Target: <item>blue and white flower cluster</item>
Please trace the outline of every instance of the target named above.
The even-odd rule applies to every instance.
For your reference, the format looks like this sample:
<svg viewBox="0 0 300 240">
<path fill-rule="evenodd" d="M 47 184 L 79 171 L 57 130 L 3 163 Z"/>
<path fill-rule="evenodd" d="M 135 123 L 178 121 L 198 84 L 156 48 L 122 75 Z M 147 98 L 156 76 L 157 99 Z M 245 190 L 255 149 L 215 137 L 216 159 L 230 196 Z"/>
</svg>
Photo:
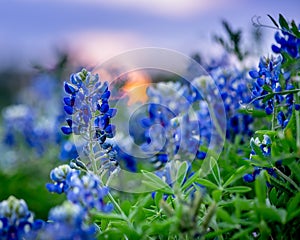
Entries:
<svg viewBox="0 0 300 240">
<path fill-rule="evenodd" d="M 277 43 L 276 45 L 274 44 L 272 45 L 272 49 L 274 53 L 280 53 L 284 52 L 288 53 L 291 57 L 295 58 L 299 58 L 300 56 L 300 49 L 299 51 L 300 43 L 300 39 L 298 38 L 294 35 L 284 29 L 282 29 L 281 34 L 282 32 L 282 36 L 278 31 L 275 35 L 275 39 Z M 298 29 L 300 29 L 300 25 L 299 24 Z"/>
<path fill-rule="evenodd" d="M 80 171 L 72 169 L 70 166 L 65 164 L 55 168 L 50 172 L 50 177 L 53 182 L 46 185 L 47 189 L 51 192 L 61 193 L 65 193 L 69 201 L 75 204 L 80 205 L 83 209 L 90 210 L 94 208 L 100 211 L 105 212 L 109 212 L 114 208 L 110 203 L 108 204 L 105 203 L 104 199 L 107 195 L 109 190 L 107 187 L 101 187 L 101 182 L 98 176 L 90 172 L 82 175 Z"/>
<path fill-rule="evenodd" d="M 52 208 L 49 213 L 48 220 L 47 224 L 38 232 L 37 239 L 61 240 L 62 239 L 84 239 L 91 240 L 96 239 L 96 235 L 97 229 L 94 224 L 88 224 L 87 219 L 87 214 L 84 209 L 80 206 L 66 201 L 62 205 Z"/>
<path fill-rule="evenodd" d="M 108 89 L 108 85 L 106 82 L 102 84 L 100 83 L 98 75 L 94 75 L 86 70 L 82 70 L 81 72 L 71 75 L 70 81 L 64 83 L 65 92 L 70 95 L 64 98 L 64 109 L 67 114 L 73 117 L 67 119 L 68 126 L 62 127 L 62 131 L 66 134 L 74 133 L 77 134 L 87 134 L 90 129 L 95 130 L 95 136 L 102 144 L 106 138 L 111 138 L 113 135 L 114 126 L 109 123 L 109 119 L 113 117 L 116 113 L 116 109 L 109 108 L 108 100 L 110 96 L 110 92 Z M 94 124 L 95 125 L 91 126 L 91 121 L 93 120 Z"/>
<path fill-rule="evenodd" d="M 44 224 L 42 220 L 34 220 L 33 212 L 29 211 L 28 207 L 26 203 L 23 199 L 17 199 L 13 196 L 11 196 L 6 200 L 0 202 L 0 239 L 34 239 L 37 231 L 42 228 L 43 224 Z"/>
<path fill-rule="evenodd" d="M 286 55 L 283 53 L 287 53 L 292 57 L 296 59 L 299 58 L 299 52 L 300 42 L 298 38 L 283 30 L 284 37 L 280 36 L 279 31 L 275 35 L 276 42 L 280 44 L 280 47 L 273 45 L 272 49 L 274 53 L 280 53 L 277 57 L 272 56 L 267 58 L 263 57 L 260 59 L 259 66 L 259 70 L 253 70 L 249 72 L 250 77 L 255 80 L 253 89 L 252 91 L 254 99 L 264 101 L 265 105 L 265 110 L 268 115 L 275 113 L 277 120 L 279 126 L 284 129 L 287 125 L 292 115 L 293 109 L 300 111 L 300 104 L 296 103 L 293 90 L 295 90 L 294 82 L 291 78 L 290 70 L 284 68 L 284 64 L 286 60 Z"/>
</svg>

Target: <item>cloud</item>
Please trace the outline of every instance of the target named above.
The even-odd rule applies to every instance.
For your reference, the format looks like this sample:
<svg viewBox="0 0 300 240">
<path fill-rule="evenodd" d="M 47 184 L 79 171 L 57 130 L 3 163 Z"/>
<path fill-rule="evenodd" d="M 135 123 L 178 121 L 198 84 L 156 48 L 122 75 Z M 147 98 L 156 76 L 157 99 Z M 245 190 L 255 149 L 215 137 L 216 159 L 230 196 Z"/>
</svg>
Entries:
<svg viewBox="0 0 300 240">
<path fill-rule="evenodd" d="M 116 55 L 129 49 L 140 47 L 145 41 L 138 36 L 132 33 L 128 32 L 116 32 L 110 31 L 98 33 L 100 32 L 87 31 L 85 32 L 79 32 L 69 33 L 67 37 L 64 37 L 63 43 L 64 41 L 68 44 L 67 48 L 73 62 L 77 65 L 81 65 L 93 67 L 110 58 Z M 76 41 L 73 40 L 76 39 Z"/>
<path fill-rule="evenodd" d="M 209 0 L 211 1 L 203 0 L 51 0 L 51 2 L 57 2 L 61 3 L 63 2 L 67 2 L 73 5 L 78 4 L 93 5 L 98 6 L 109 7 L 117 9 L 134 10 L 152 14 L 157 16 L 158 15 L 166 17 L 187 17 L 191 15 L 199 14 L 199 13 L 213 9 L 221 9 L 225 6 L 229 6 L 238 1 L 237 0 L 217 1 Z M 32 2 L 37 2 L 40 0 L 26 0 Z"/>
</svg>

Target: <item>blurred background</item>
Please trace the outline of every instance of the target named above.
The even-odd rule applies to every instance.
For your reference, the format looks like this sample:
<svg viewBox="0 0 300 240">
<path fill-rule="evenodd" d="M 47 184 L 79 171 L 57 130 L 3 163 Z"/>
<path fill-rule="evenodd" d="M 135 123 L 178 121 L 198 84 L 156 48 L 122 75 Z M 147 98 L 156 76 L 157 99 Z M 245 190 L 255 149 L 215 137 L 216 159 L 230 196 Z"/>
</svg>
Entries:
<svg viewBox="0 0 300 240">
<path fill-rule="evenodd" d="M 60 163 L 58 159 L 68 160 L 64 154 L 73 148 L 60 132 L 60 127 L 64 119 L 61 100 L 62 90 L 61 83 L 73 72 L 85 67 L 90 70 L 111 57 L 134 48 L 157 47 L 173 49 L 192 57 L 201 63 L 208 63 L 213 59 L 221 59 L 225 49 L 230 52 L 232 41 L 226 40 L 231 36 L 238 36 L 238 46 L 247 52 L 247 59 L 234 55 L 247 66 L 257 66 L 258 56 L 269 55 L 275 30 L 270 28 L 258 29 L 253 26 L 253 21 L 272 26 L 273 25 L 267 14 L 278 20 L 279 12 L 289 20 L 300 22 L 300 0 L 209 0 L 96 0 L 11 0 L 0 2 L 0 113 L 1 158 L 0 165 L 0 201 L 12 194 L 27 200 L 29 207 L 34 209 L 38 217 L 45 217 L 49 208 L 62 200 L 62 198 L 54 198 L 45 190 L 45 184 L 49 179 L 49 170 Z M 129 78 L 125 91 L 139 81 L 143 84 L 151 81 L 148 75 L 133 73 Z M 229 49 L 225 47 L 224 41 L 228 41 Z"/>
</svg>

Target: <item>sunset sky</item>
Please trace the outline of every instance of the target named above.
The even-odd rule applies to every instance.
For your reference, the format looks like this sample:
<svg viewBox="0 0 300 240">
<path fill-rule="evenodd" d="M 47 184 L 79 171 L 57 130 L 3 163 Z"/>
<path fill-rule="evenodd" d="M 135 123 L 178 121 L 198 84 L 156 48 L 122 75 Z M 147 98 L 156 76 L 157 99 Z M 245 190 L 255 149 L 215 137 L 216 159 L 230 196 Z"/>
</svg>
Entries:
<svg viewBox="0 0 300 240">
<path fill-rule="evenodd" d="M 135 48 L 150 47 L 160 47 L 173 49 L 188 55 L 198 51 L 207 55 L 215 54 L 216 49 L 212 39 L 212 34 L 222 32 L 220 21 L 224 19 L 229 21 L 234 29 L 241 28 L 245 30 L 245 44 L 251 46 L 251 40 L 249 36 L 252 27 L 251 18 L 256 15 L 261 17 L 261 22 L 272 25 L 266 14 L 271 14 L 276 20 L 280 12 L 290 20 L 293 19 L 300 23 L 300 0 L 294 0 L 212 0 L 208 1 L 204 0 L 112 0 L 11 0 L 1 2 L 0 27 L 0 68 L 12 64 L 27 68 L 34 60 L 50 66 L 54 62 L 55 48 L 70 52 L 75 63 L 93 66 L 121 52 Z M 266 36 L 264 40 L 269 47 L 273 30 L 265 29 Z M 265 53 L 271 50 L 265 49 Z"/>
</svg>

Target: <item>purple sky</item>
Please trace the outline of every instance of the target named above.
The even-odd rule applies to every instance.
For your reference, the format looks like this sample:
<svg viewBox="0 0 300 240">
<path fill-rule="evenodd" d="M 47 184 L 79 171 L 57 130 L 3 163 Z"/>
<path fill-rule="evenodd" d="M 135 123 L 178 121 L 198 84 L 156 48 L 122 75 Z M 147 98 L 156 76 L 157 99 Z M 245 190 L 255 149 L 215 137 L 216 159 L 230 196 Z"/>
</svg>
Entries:
<svg viewBox="0 0 300 240">
<path fill-rule="evenodd" d="M 136 0 L 40 0 L 11 0 L 1 2 L 0 27 L 0 67 L 13 63 L 26 68 L 34 61 L 39 61 L 44 64 L 52 65 L 54 58 L 54 49 L 58 48 L 70 51 L 80 64 L 94 65 L 121 52 L 135 48 L 155 46 L 169 48 L 189 54 L 198 50 L 208 55 L 215 54 L 215 48 L 212 39 L 212 34 L 222 31 L 220 20 L 227 19 L 235 29 L 240 27 L 249 33 L 251 28 L 251 19 L 254 15 L 261 16 L 262 22 L 272 25 L 266 15 L 270 13 L 276 20 L 280 12 L 290 20 L 295 19 L 299 24 L 300 20 L 300 0 L 209 0 L 154 0 L 150 1 Z M 266 33 L 269 37 L 264 40 L 270 46 L 270 36 L 274 31 L 266 29 Z M 252 45 L 249 35 L 245 35 L 245 42 L 248 46 Z M 265 54 L 270 50 L 265 49 Z"/>
</svg>

